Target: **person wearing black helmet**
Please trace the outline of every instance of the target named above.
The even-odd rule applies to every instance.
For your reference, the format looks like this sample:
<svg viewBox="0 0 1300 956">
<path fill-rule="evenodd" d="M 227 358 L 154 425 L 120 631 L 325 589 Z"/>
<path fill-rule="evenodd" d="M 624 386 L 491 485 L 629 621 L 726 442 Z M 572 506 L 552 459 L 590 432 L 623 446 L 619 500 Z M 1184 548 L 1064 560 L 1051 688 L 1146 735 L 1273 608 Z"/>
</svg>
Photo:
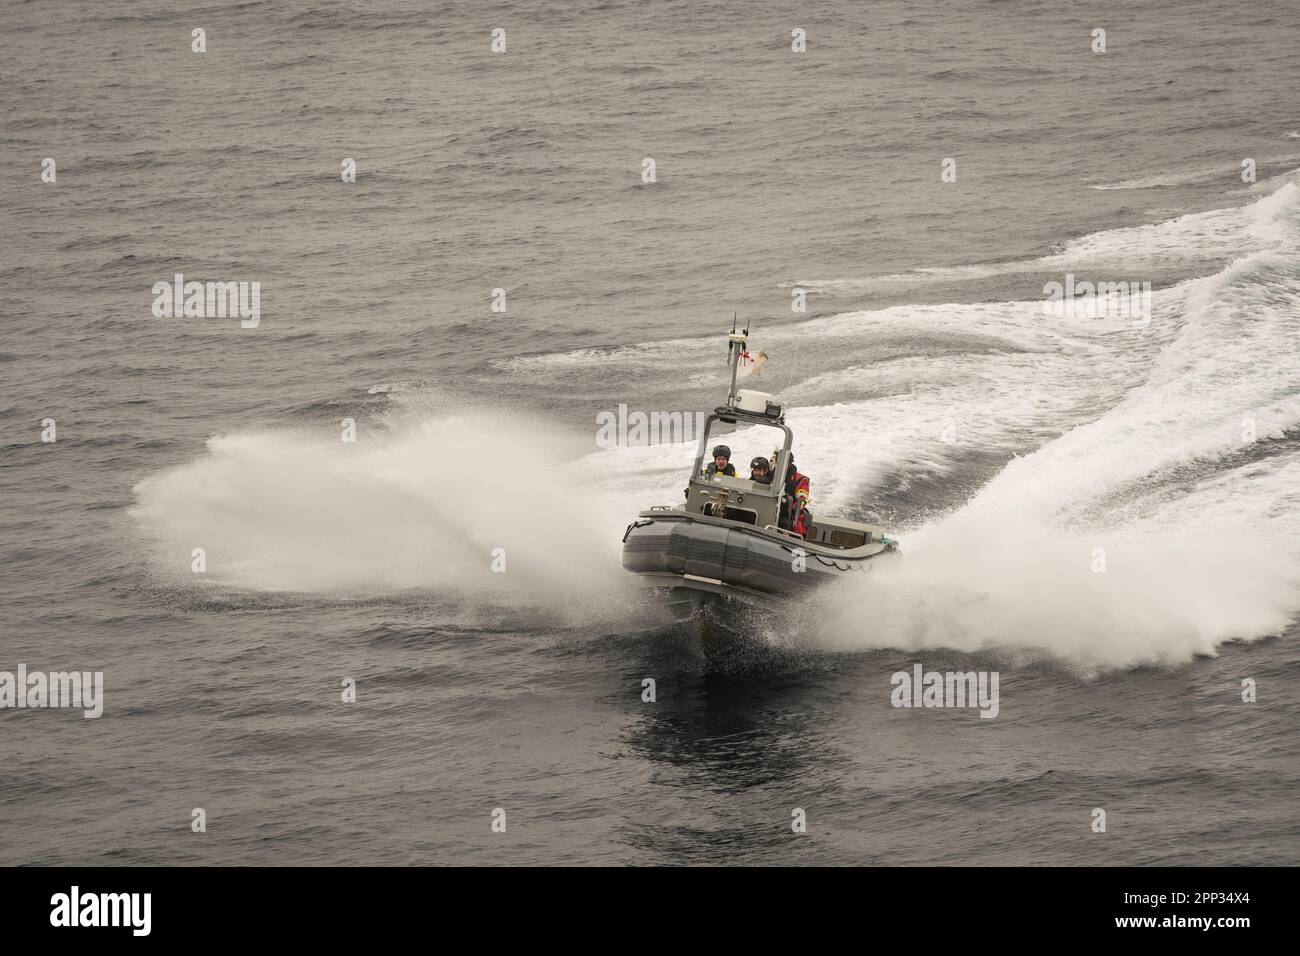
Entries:
<svg viewBox="0 0 1300 956">
<path fill-rule="evenodd" d="M 750 466 L 751 470 L 750 479 L 756 483 L 769 484 L 772 482 L 771 466 L 767 458 L 759 456 L 753 459 Z"/>
<path fill-rule="evenodd" d="M 713 450 L 713 461 L 708 464 L 705 469 L 705 475 L 707 479 L 711 480 L 718 474 L 734 477 L 736 476 L 736 470 L 734 465 L 730 464 L 731 451 L 729 447 L 724 445 L 718 445 Z"/>
</svg>

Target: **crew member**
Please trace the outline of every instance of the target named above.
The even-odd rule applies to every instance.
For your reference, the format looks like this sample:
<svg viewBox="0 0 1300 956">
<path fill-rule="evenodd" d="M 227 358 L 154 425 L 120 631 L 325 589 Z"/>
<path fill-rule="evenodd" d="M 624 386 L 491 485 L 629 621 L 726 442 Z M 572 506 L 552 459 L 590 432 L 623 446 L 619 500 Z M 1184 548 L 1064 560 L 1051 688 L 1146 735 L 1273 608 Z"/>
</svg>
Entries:
<svg viewBox="0 0 1300 956">
<path fill-rule="evenodd" d="M 713 450 L 713 461 L 708 464 L 705 469 L 705 475 L 707 479 L 711 480 L 718 474 L 734 477 L 736 476 L 736 470 L 734 465 L 730 464 L 731 451 L 729 447 L 724 445 L 718 445 Z"/>
<path fill-rule="evenodd" d="M 785 503 L 784 512 L 778 526 L 794 531 L 802 537 L 806 535 L 810 517 L 806 511 L 810 496 L 810 480 L 798 471 L 791 457 L 785 479 Z"/>
</svg>

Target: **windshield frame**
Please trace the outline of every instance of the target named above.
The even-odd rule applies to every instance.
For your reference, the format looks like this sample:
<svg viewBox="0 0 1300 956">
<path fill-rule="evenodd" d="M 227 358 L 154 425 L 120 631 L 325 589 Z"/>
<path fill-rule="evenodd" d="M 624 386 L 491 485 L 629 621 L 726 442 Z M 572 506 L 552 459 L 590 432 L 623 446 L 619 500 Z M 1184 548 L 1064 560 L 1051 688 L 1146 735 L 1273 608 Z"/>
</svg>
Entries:
<svg viewBox="0 0 1300 956">
<path fill-rule="evenodd" d="M 728 410 L 725 414 L 714 412 L 707 417 L 699 439 L 696 456 L 690 480 L 694 483 L 708 484 L 703 471 L 712 459 L 713 430 L 716 423 L 757 425 L 780 430 L 784 435 L 777 462 L 773 463 L 773 481 L 769 484 L 755 483 L 751 493 L 774 497 L 782 497 L 785 481 L 778 481 L 776 476 L 784 475 L 790 461 L 793 438 L 791 430 L 783 421 L 737 411 Z M 736 479 L 750 481 L 747 475 L 741 476 L 738 467 Z"/>
</svg>

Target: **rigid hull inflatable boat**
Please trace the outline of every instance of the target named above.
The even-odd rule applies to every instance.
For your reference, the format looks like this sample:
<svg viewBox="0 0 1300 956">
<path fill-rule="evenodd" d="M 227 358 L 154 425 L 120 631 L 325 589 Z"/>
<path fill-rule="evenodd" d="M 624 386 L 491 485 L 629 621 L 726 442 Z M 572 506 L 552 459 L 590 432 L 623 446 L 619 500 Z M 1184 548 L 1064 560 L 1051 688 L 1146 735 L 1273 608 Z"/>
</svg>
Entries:
<svg viewBox="0 0 1300 956">
<path fill-rule="evenodd" d="M 727 402 L 707 417 L 682 505 L 653 507 L 640 513 L 624 533 L 622 564 L 651 588 L 662 589 L 678 623 L 690 624 L 704 638 L 710 625 L 734 616 L 735 607 L 788 598 L 834 579 L 865 572 L 870 562 L 897 550 L 897 543 L 878 526 L 806 513 L 804 522 L 791 519 L 796 510 L 783 480 L 792 462 L 793 435 L 784 420 L 784 409 L 765 392 L 736 388 L 738 366 L 747 358 L 747 331 L 729 335 L 730 388 Z M 746 426 L 760 426 L 773 431 L 759 440 L 765 450 L 774 438 L 770 484 L 710 470 L 709 444 L 722 433 Z"/>
</svg>

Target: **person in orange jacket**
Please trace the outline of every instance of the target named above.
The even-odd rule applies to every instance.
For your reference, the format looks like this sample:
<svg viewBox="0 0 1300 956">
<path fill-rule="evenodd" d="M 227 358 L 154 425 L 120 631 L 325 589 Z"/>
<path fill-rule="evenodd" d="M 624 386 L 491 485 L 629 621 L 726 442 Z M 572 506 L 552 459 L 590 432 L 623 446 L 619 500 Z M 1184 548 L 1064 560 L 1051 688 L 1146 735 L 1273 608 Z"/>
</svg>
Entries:
<svg viewBox="0 0 1300 956">
<path fill-rule="evenodd" d="M 810 479 L 797 471 L 792 457 L 786 473 L 785 488 L 786 499 L 783 516 L 778 526 L 792 530 L 802 537 L 806 535 L 809 515 L 806 510 L 810 497 Z"/>
</svg>

